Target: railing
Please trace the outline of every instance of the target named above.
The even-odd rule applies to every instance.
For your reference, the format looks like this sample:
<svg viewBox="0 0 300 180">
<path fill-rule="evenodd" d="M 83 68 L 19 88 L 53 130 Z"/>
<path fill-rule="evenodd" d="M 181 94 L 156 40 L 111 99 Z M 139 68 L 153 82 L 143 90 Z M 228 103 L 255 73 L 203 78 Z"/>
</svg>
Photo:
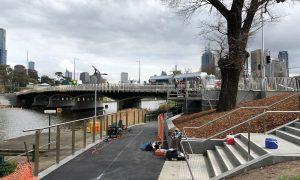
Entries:
<svg viewBox="0 0 300 180">
<path fill-rule="evenodd" d="M 202 141 L 201 142 L 202 146 L 204 146 L 206 142 L 215 138 L 219 137 L 219 136 L 232 130 L 243 125 L 248 124 L 247 127 L 247 136 L 248 134 L 247 140 L 248 138 L 247 145 L 247 158 L 249 162 L 251 158 L 251 151 L 250 153 L 251 145 L 251 134 L 250 132 L 251 122 L 267 114 L 277 113 L 290 114 L 290 113 L 295 114 L 295 113 L 300 114 L 300 111 L 266 111 L 262 113 L 248 119 L 247 120 L 240 123 L 224 130 L 207 138 Z M 191 171 L 190 165 L 187 159 L 189 158 L 189 157 L 184 147 L 183 142 L 187 142 L 189 145 L 190 150 L 193 155 L 191 144 L 190 146 L 189 141 L 188 139 L 185 140 L 183 140 L 180 142 L 180 146 L 182 150 L 185 155 L 186 158 L 187 156 L 186 162 L 188 166 L 189 171 L 192 177 L 192 179 L 194 179 L 192 169 Z M 263 125 L 264 133 L 266 133 L 266 123 L 264 118 L 263 120 Z"/>
<path fill-rule="evenodd" d="M 300 113 L 300 111 L 265 111 L 265 110 L 272 107 L 300 94 L 300 93 L 295 93 L 274 103 L 268 106 L 248 107 L 240 107 L 221 116 L 198 127 L 184 127 L 183 130 L 183 134 L 185 138 L 180 142 L 180 146 L 183 152 L 187 158 L 188 159 L 189 157 L 184 147 L 183 142 L 187 142 L 189 150 L 192 154 L 194 154 L 193 149 L 187 136 L 186 129 L 199 129 L 211 124 L 212 124 L 221 119 L 229 115 L 242 109 L 263 109 L 264 111 L 265 112 L 263 112 L 252 117 L 240 123 L 211 136 L 205 139 L 201 142 L 204 146 L 204 143 L 225 133 L 246 123 L 248 123 L 248 131 L 247 129 L 248 137 L 248 161 L 250 157 L 250 122 L 268 113 Z M 191 170 L 187 159 L 186 162 L 188 166 L 189 171 L 192 177 L 192 179 L 194 179 L 193 174 Z M 264 122 L 263 120 L 263 124 L 264 134 L 266 131 L 265 120 Z"/>
<path fill-rule="evenodd" d="M 55 162 L 56 164 L 60 163 L 62 157 L 61 152 L 67 150 L 71 150 L 71 154 L 74 155 L 75 151 L 81 149 L 85 149 L 88 143 L 87 140 L 88 138 L 90 145 L 95 144 L 96 141 L 103 139 L 104 136 L 107 136 L 107 131 L 109 126 L 113 124 L 118 125 L 118 121 L 121 119 L 124 125 L 129 126 L 146 122 L 146 120 L 150 120 L 151 116 L 147 112 L 146 110 L 142 109 L 136 110 L 134 109 L 110 114 L 100 115 L 95 118 L 94 116 L 92 117 L 80 119 L 63 123 L 56 124 L 48 126 L 31 129 L 24 130 L 23 132 L 30 132 L 34 131 L 34 147 L 33 149 L 8 159 L 7 161 L 13 161 L 19 157 L 27 155 L 31 152 L 34 159 L 34 175 L 37 176 L 40 170 L 40 166 L 41 158 L 45 158 L 40 156 L 40 152 L 43 147 L 50 158 L 53 153 L 52 150 L 55 150 Z M 51 132 L 50 129 L 55 129 L 55 140 L 51 141 L 45 141 L 41 135 L 46 135 L 41 132 L 45 131 L 46 134 Z M 90 129 L 92 137 L 87 138 L 87 125 L 89 121 L 91 124 Z M 82 132 L 76 133 L 74 132 L 78 131 L 78 124 L 82 124 Z M 66 133 L 61 134 L 61 132 L 64 128 L 69 129 Z M 65 145 L 70 141 L 64 142 L 66 139 L 70 139 L 71 146 Z M 96 122 L 99 123 L 99 130 L 96 130 Z M 50 149 L 51 145 L 55 143 L 55 149 Z M 79 140 L 75 140 L 75 136 L 81 136 Z M 96 131 L 100 132 L 97 139 L 96 137 Z M 82 148 L 78 147 L 78 143 L 82 144 Z M 42 140 L 44 140 L 45 144 L 41 144 Z M 61 145 L 64 145 L 63 149 Z M 63 155 L 66 157 L 66 154 Z"/>
<path fill-rule="evenodd" d="M 169 84 L 163 85 L 145 85 L 125 84 L 85 84 L 81 85 L 63 85 L 57 86 L 39 87 L 21 92 L 18 94 L 23 94 L 35 92 L 59 91 L 61 92 L 64 91 L 93 91 L 96 89 L 96 85 L 98 91 L 107 92 L 129 92 L 127 91 L 134 92 L 164 92 L 162 93 L 170 92 L 174 92 L 176 91 L 174 85 L 167 85 Z"/>
<path fill-rule="evenodd" d="M 183 133 L 184 137 L 188 138 L 186 132 L 187 129 L 199 129 L 211 124 L 212 124 L 217 121 L 229 115 L 242 109 L 266 109 L 270 108 L 287 100 L 288 99 L 289 99 L 298 95 L 300 95 L 300 93 L 295 93 L 274 103 L 270 105 L 266 106 L 254 106 L 240 107 L 225 114 L 214 119 L 213 120 L 206 123 L 198 127 L 183 127 Z"/>
</svg>

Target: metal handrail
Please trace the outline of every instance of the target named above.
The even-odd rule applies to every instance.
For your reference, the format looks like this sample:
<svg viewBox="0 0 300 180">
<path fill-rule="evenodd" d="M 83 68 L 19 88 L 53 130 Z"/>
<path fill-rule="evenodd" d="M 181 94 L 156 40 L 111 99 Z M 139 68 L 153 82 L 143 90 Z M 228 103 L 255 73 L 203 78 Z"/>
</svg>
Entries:
<svg viewBox="0 0 300 180">
<path fill-rule="evenodd" d="M 75 120 L 62 123 L 55 124 L 48 126 L 38 128 L 23 130 L 23 132 L 28 132 L 32 131 L 41 130 L 47 129 L 55 127 L 60 126 L 71 124 L 77 122 L 88 120 L 93 119 L 91 118 L 95 118 L 95 116 L 91 116 L 91 117 L 84 118 Z M 99 115 L 96 117 L 101 117 L 113 115 L 117 114 L 115 113 L 110 113 L 108 114 Z"/>
<path fill-rule="evenodd" d="M 250 106 L 240 107 L 225 114 L 212 120 L 213 121 L 210 121 L 200 126 L 196 127 L 183 127 L 183 133 L 186 138 L 187 138 L 186 131 L 186 129 L 199 129 L 203 127 L 213 123 L 222 118 L 239 110 L 244 109 L 266 109 L 278 104 L 290 98 L 300 94 L 299 92 L 294 94 L 293 94 L 283 99 L 272 104 L 268 106 Z"/>
<path fill-rule="evenodd" d="M 250 125 L 251 121 L 252 121 L 266 114 L 271 113 L 300 113 L 300 111 L 266 111 L 262 113 L 248 119 L 247 120 L 240 123 L 236 125 L 231 127 L 232 128 L 227 128 L 227 129 L 220 132 L 214 135 L 209 137 L 201 142 L 202 146 L 203 145 L 208 141 L 231 130 L 247 123 L 248 123 L 248 141 L 247 145 L 248 161 L 250 160 L 250 143 L 251 139 L 250 134 Z M 188 143 L 190 147 L 188 147 L 192 150 L 192 148 L 191 147 L 188 139 L 187 139 L 180 142 L 180 145 L 186 158 L 186 162 L 188 166 L 189 171 L 193 180 L 194 180 L 193 174 L 189 164 L 188 160 L 187 160 L 189 156 L 188 155 L 185 150 L 182 142 L 186 142 Z M 266 132 L 265 125 L 265 121 L 263 121 L 264 130 L 264 134 Z M 191 151 L 192 155 L 194 153 Z"/>
<path fill-rule="evenodd" d="M 266 111 L 262 113 L 248 119 L 247 120 L 240 123 L 220 132 L 214 135 L 209 137 L 202 141 L 202 145 L 203 144 L 207 141 L 212 139 L 218 136 L 223 134 L 224 133 L 229 131 L 244 124 L 249 123 L 254 120 L 257 119 L 257 118 L 269 113 L 300 113 L 300 111 Z M 265 127 L 264 129 L 264 134 L 265 132 Z M 264 123 L 266 122 L 264 121 L 263 121 Z"/>
</svg>

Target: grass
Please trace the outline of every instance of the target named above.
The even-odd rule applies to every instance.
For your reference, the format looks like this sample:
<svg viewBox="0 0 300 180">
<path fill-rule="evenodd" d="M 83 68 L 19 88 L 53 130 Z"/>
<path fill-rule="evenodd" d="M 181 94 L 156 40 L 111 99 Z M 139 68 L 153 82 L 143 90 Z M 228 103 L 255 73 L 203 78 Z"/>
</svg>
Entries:
<svg viewBox="0 0 300 180">
<path fill-rule="evenodd" d="M 281 176 L 277 179 L 280 180 L 300 180 L 300 175 L 293 176 L 291 177 L 284 175 L 282 176 Z"/>
</svg>

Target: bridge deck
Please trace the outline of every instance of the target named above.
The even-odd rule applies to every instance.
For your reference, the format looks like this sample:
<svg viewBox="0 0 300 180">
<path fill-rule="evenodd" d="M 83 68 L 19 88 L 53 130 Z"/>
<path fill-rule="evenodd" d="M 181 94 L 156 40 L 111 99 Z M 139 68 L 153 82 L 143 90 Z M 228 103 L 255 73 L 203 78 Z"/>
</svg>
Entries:
<svg viewBox="0 0 300 180">
<path fill-rule="evenodd" d="M 155 156 L 150 152 L 141 151 L 139 148 L 140 144 L 152 140 L 152 141 L 156 139 L 157 131 L 157 122 L 152 122 L 145 124 L 133 127 L 131 132 L 125 134 L 123 139 L 114 141 L 110 144 L 104 145 L 103 149 L 99 150 L 92 156 L 92 148 L 69 162 L 59 168 L 42 179 L 49 180 L 54 180 L 65 179 L 63 180 L 86 179 L 158 179 L 160 173 L 164 163 L 164 159 L 159 158 Z"/>
</svg>

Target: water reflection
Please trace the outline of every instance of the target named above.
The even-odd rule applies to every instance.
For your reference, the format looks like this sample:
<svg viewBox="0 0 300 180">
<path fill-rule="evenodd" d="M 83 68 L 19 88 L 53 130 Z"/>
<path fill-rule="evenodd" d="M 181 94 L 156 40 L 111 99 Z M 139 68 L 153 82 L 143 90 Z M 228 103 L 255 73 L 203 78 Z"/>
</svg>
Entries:
<svg viewBox="0 0 300 180">
<path fill-rule="evenodd" d="M 9 109 L 0 109 L 0 141 L 2 140 L 9 139 L 25 135 L 30 134 L 30 132 L 26 133 L 22 133 L 23 129 L 27 129 L 41 127 L 48 125 L 48 115 L 44 114 L 40 111 L 27 109 L 13 108 Z M 52 124 L 54 124 L 68 121 L 81 118 L 89 117 L 94 115 L 94 111 L 85 111 L 78 113 L 71 112 L 65 111 L 60 115 L 51 115 Z M 161 103 L 166 101 L 142 101 L 142 108 L 145 108 L 151 110 L 157 109 Z M 108 105 L 108 109 L 105 110 L 105 113 L 115 113 L 117 109 L 117 105 L 114 101 L 110 103 L 104 103 L 104 105 Z"/>
</svg>

